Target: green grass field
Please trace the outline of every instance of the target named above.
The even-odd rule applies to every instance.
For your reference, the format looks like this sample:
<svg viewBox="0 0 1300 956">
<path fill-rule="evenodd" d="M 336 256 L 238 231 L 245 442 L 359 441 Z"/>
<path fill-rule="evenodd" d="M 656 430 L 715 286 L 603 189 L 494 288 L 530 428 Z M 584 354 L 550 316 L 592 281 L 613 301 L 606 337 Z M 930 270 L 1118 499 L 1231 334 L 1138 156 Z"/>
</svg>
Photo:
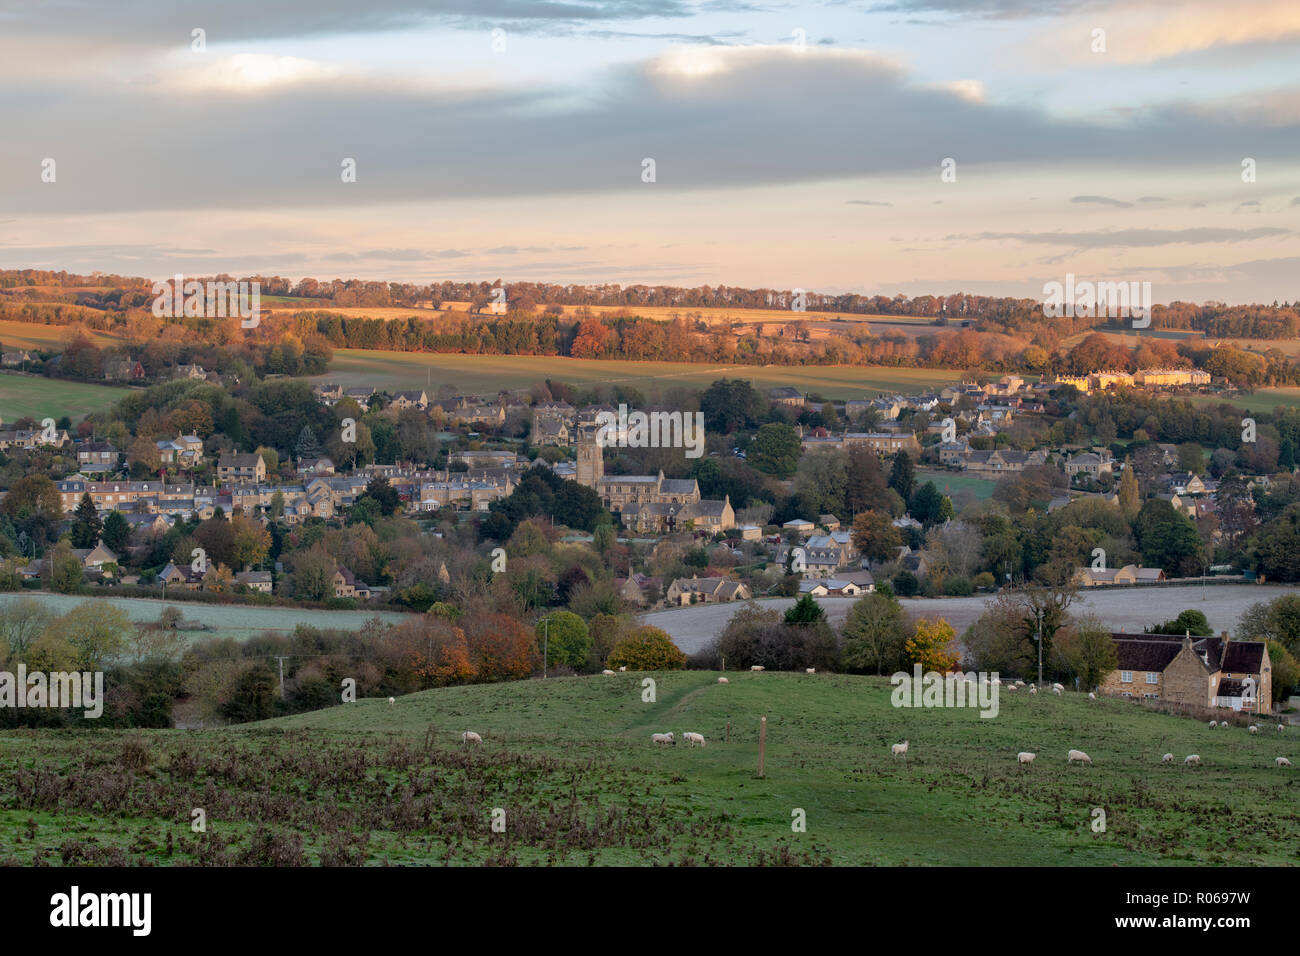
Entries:
<svg viewBox="0 0 1300 956">
<path fill-rule="evenodd" d="M 0 373 L 0 419 L 9 424 L 22 416 L 30 416 L 39 420 L 47 416 L 57 419 L 67 414 L 75 423 L 91 412 L 106 410 L 110 405 L 130 392 L 125 388 L 87 384 L 27 375 Z"/>
<path fill-rule="evenodd" d="M 1290 387 L 1259 388 L 1251 395 L 1238 395 L 1228 398 L 1213 396 L 1191 396 L 1193 403 L 1217 407 L 1221 404 L 1227 404 L 1251 412 L 1273 412 L 1276 407 L 1293 408 L 1300 407 L 1300 388 Z"/>
<path fill-rule="evenodd" d="M 501 389 L 525 389 L 548 378 L 579 386 L 600 383 L 633 385 L 648 394 L 676 386 L 706 386 L 720 377 L 747 378 L 759 389 L 789 385 L 833 399 L 874 396 L 883 391 L 916 392 L 957 381 L 961 375 L 940 370 L 829 366 L 772 367 L 594 360 L 553 357 L 413 353 L 336 349 L 329 373 L 314 380 L 338 382 L 346 387 L 372 385 L 384 391 L 450 386 L 467 393 L 491 393 Z"/>
<path fill-rule="evenodd" d="M 177 863 L 668 864 L 796 863 L 950 865 L 1280 865 L 1300 862 L 1300 776 L 1272 764 L 1280 753 L 1300 764 L 1300 732 L 1253 737 L 1240 727 L 1211 731 L 1199 721 L 1153 713 L 1127 702 L 1005 693 L 998 717 L 983 720 L 974 709 L 894 709 L 887 680 L 849 676 L 735 672 L 724 687 L 711 672 L 660 672 L 655 703 L 642 702 L 642 672 L 434 690 L 387 701 L 371 699 L 237 729 L 205 731 L 0 731 L 0 863 Z M 707 747 L 655 747 L 651 732 L 704 733 Z M 756 777 L 759 717 L 768 715 L 766 778 Z M 484 735 L 483 747 L 463 750 L 459 734 L 468 727 Z M 1088 752 L 1093 766 L 1066 766 L 1067 749 Z M 207 833 L 190 832 L 194 808 L 205 810 Z M 891 757 L 889 746 L 908 738 L 907 759 Z M 1020 749 L 1039 754 L 1031 768 L 1017 766 Z M 504 810 L 505 832 L 492 832 L 493 809 Z M 1106 812 L 1106 832 L 1092 831 L 1097 806 Z M 1187 753 L 1200 753 L 1203 767 L 1181 766 Z M 791 830 L 800 810 L 806 815 L 806 833 Z M 1161 766 L 1164 751 L 1173 751 L 1180 763 Z"/>
<path fill-rule="evenodd" d="M 915 478 L 918 485 L 931 480 L 940 492 L 948 496 L 965 492 L 971 494 L 977 500 L 985 500 L 991 498 L 997 481 L 965 475 L 959 472 L 945 471 L 930 471 L 918 469 L 915 473 Z"/>
</svg>

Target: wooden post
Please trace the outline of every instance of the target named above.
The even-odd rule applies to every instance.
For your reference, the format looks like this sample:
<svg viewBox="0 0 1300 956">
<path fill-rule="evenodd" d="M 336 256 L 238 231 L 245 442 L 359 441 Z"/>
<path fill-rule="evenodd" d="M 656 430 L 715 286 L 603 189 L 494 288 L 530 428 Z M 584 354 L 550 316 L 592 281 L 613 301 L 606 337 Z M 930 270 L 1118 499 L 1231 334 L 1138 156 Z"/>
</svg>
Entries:
<svg viewBox="0 0 1300 956">
<path fill-rule="evenodd" d="M 726 727 L 725 742 L 729 742 L 731 724 L 728 720 Z"/>
<path fill-rule="evenodd" d="M 758 764 L 758 778 L 764 778 L 766 728 L 767 722 L 766 716 L 761 716 L 759 741 Z"/>
</svg>

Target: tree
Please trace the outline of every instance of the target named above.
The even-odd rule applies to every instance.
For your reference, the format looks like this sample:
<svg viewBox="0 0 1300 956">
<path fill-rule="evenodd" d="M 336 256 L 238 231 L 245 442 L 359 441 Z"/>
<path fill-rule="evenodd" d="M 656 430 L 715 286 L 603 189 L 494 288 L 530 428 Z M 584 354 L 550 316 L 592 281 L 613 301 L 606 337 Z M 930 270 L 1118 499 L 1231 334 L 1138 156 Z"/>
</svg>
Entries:
<svg viewBox="0 0 1300 956">
<path fill-rule="evenodd" d="M 921 618 L 916 621 L 914 633 L 906 642 L 904 648 L 906 656 L 911 664 L 920 664 L 923 671 L 934 671 L 940 673 L 945 673 L 953 669 L 959 661 L 959 655 L 950 651 L 949 646 L 955 638 L 955 631 L 948 622 L 940 617 L 935 619 Z"/>
<path fill-rule="evenodd" d="M 911 516 L 927 527 L 941 523 L 954 517 L 951 500 L 939 492 L 933 482 L 927 481 L 916 490 L 911 499 L 909 509 Z"/>
<path fill-rule="evenodd" d="M 761 396 L 752 387 L 749 381 L 740 379 L 730 380 L 724 378 L 714 382 L 701 394 L 700 405 L 706 427 L 711 431 L 729 434 L 738 429 L 749 428 L 755 425 L 763 404 Z"/>
<path fill-rule="evenodd" d="M 391 485 L 386 477 L 382 475 L 375 475 L 369 481 L 363 494 L 357 498 L 358 503 L 364 498 L 370 498 L 377 502 L 383 515 L 390 516 L 400 507 L 400 495 Z"/>
<path fill-rule="evenodd" d="M 47 628 L 43 636 L 66 642 L 75 650 L 77 668 L 85 670 L 101 670 L 106 662 L 122 652 L 135 629 L 126 611 L 101 601 L 88 601 L 78 605 L 52 622 Z"/>
<path fill-rule="evenodd" d="M 1134 523 L 1135 536 L 1145 566 L 1163 568 L 1170 577 L 1188 577 L 1202 568 L 1202 545 L 1195 526 L 1187 517 L 1175 511 L 1171 504 L 1163 499 L 1155 498 L 1144 503 Z"/>
<path fill-rule="evenodd" d="M 873 510 L 861 511 L 854 517 L 851 535 L 853 544 L 863 556 L 875 561 L 883 561 L 893 559 L 901 545 L 901 536 L 898 528 L 894 526 L 888 514 Z"/>
<path fill-rule="evenodd" d="M 66 543 L 62 543 L 49 555 L 49 588 L 60 593 L 75 593 L 82 585 L 84 578 L 81 560 L 72 554 Z"/>
<path fill-rule="evenodd" d="M 295 444 L 295 456 L 300 459 L 312 459 L 320 456 L 320 447 L 313 429 L 308 425 L 304 425 L 298 434 Z"/>
<path fill-rule="evenodd" d="M 920 586 L 917 577 L 911 572 L 905 570 L 900 572 L 892 579 L 892 588 L 894 593 L 903 597 L 912 597 L 918 592 Z"/>
<path fill-rule="evenodd" d="M 246 570 L 263 562 L 266 558 L 272 543 L 271 534 L 263 525 L 258 522 L 240 515 L 236 515 L 230 519 L 232 530 L 231 556 L 232 566 Z"/>
<path fill-rule="evenodd" d="M 1175 619 L 1146 628 L 1145 633 L 1168 635 L 1178 635 L 1189 634 L 1195 636 L 1209 636 L 1214 633 L 1204 613 L 1198 610 L 1188 609 L 1180 613 Z"/>
<path fill-rule="evenodd" d="M 1276 641 L 1268 641 L 1267 648 L 1272 668 L 1271 689 L 1272 700 L 1275 705 L 1300 687 L 1300 663 L 1284 645 Z"/>
<path fill-rule="evenodd" d="M 891 470 L 888 485 L 896 491 L 905 502 L 911 500 L 915 484 L 913 464 L 911 459 L 907 452 L 901 451 L 895 457 Z"/>
<path fill-rule="evenodd" d="M 685 668 L 686 655 L 674 645 L 666 632 L 650 626 L 641 626 L 631 630 L 615 644 L 607 659 L 607 666 L 613 669 L 625 667 L 629 670 L 679 670 Z"/>
<path fill-rule="evenodd" d="M 1134 469 L 1130 467 L 1125 467 L 1122 472 L 1118 492 L 1118 504 L 1123 514 L 1131 521 L 1137 514 L 1141 506 L 1139 490 L 1136 475 Z"/>
<path fill-rule="evenodd" d="M 867 672 L 873 669 L 877 675 L 901 669 L 905 664 L 905 645 L 908 637 L 906 623 L 901 606 L 893 595 L 875 592 L 863 595 L 856 601 L 848 613 L 842 632 L 844 667 L 855 672 Z"/>
<path fill-rule="evenodd" d="M 56 485 L 47 476 L 37 474 L 21 477 L 14 481 L 0 503 L 0 513 L 16 521 L 27 518 L 41 518 L 54 522 L 61 520 L 63 515 L 61 496 Z"/>
<path fill-rule="evenodd" d="M 585 668 L 592 642 L 587 623 L 581 617 L 569 611 L 555 611 L 536 624 L 535 631 L 538 651 L 545 649 L 551 666 L 567 666 L 577 671 Z"/>
<path fill-rule="evenodd" d="M 96 507 L 89 493 L 84 493 L 74 513 L 74 519 L 68 535 L 73 547 L 79 549 L 93 549 L 99 541 L 101 528 L 101 524 Z"/>
<path fill-rule="evenodd" d="M 1072 626 L 1064 628 L 1057 636 L 1053 648 L 1053 661 L 1055 669 L 1067 672 L 1079 678 L 1081 686 L 1085 689 L 1091 689 L 1099 686 L 1106 676 L 1118 667 L 1117 649 L 1108 629 L 1097 617 L 1089 615 L 1082 618 Z"/>
<path fill-rule="evenodd" d="M 852 447 L 848 454 L 848 473 L 844 494 L 845 506 L 848 512 L 855 515 L 864 510 L 887 510 L 889 505 L 886 480 L 880 462 L 880 457 L 870 448 L 861 445 Z"/>
<path fill-rule="evenodd" d="M 801 444 L 799 436 L 793 427 L 780 423 L 769 423 L 760 427 L 753 441 L 748 460 L 759 470 L 781 479 L 789 478 L 796 470 L 801 454 Z"/>
<path fill-rule="evenodd" d="M 1300 581 L 1300 505 L 1291 505 L 1281 514 L 1263 527 L 1258 536 L 1256 546 L 1256 561 L 1258 570 L 1270 580 L 1282 582 Z"/>
<path fill-rule="evenodd" d="M 105 516 L 100 534 L 103 544 L 119 556 L 123 554 L 128 545 L 131 534 L 131 528 L 124 516 L 116 510 L 112 510 Z"/>
<path fill-rule="evenodd" d="M 805 625 L 814 624 L 825 620 L 825 611 L 815 600 L 811 594 L 803 594 L 796 603 L 785 612 L 784 621 L 787 625 Z"/>
</svg>

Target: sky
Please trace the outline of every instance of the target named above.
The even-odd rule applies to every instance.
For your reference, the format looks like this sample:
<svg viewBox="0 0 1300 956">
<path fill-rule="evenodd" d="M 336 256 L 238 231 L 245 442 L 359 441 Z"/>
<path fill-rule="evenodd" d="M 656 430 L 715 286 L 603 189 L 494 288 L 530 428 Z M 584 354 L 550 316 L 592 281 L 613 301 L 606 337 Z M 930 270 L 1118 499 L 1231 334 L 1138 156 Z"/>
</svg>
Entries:
<svg viewBox="0 0 1300 956">
<path fill-rule="evenodd" d="M 1151 281 L 1154 301 L 1268 302 L 1300 300 L 1300 4 L 1292 0 L 890 0 L 772 4 L 755 0 L 424 0 L 0 0 L 0 267 L 103 271 L 157 278 L 225 272 L 406 281 L 483 280 L 745 286 L 887 295 L 960 292 L 1038 297 L 1053 280 Z"/>
</svg>

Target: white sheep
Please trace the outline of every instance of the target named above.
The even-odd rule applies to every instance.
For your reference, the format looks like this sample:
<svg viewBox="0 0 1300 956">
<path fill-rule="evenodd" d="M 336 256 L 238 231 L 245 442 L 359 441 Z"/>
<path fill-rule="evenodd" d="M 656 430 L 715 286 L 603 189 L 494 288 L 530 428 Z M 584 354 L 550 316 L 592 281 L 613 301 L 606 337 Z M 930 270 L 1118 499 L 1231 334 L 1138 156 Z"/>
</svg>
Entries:
<svg viewBox="0 0 1300 956">
<path fill-rule="evenodd" d="M 1277 724 L 1277 733 L 1284 733 L 1285 729 L 1284 724 Z"/>
<path fill-rule="evenodd" d="M 1219 725 L 1220 729 L 1227 729 L 1229 726 L 1229 722 L 1225 719 L 1226 720 L 1220 721 Z"/>
<path fill-rule="evenodd" d="M 906 740 L 903 743 L 891 745 L 891 754 L 894 756 L 904 755 L 905 756 L 908 751 L 910 741 Z"/>
<path fill-rule="evenodd" d="M 1058 696 L 1062 696 L 1063 690 L 1058 686 L 1053 686 L 1053 692 Z"/>
<path fill-rule="evenodd" d="M 1005 685 L 1003 689 L 1007 691 L 1014 692 L 1017 690 L 1017 685 L 1013 684 L 1008 684 L 1010 685 Z"/>
<path fill-rule="evenodd" d="M 995 677 L 990 680 L 990 685 L 999 685 L 1003 682 L 999 678 Z"/>
<path fill-rule="evenodd" d="M 1250 725 L 1248 728 L 1249 733 L 1253 735 L 1259 733 L 1259 727 L 1256 725 Z"/>
<path fill-rule="evenodd" d="M 1025 681 L 1018 679 L 1014 682 L 1014 686 L 1021 687 L 1025 686 Z"/>
<path fill-rule="evenodd" d="M 462 735 L 462 742 L 467 745 L 470 744 L 482 744 L 483 742 L 482 738 L 478 733 L 471 731 L 465 731 Z"/>
<path fill-rule="evenodd" d="M 1093 692 L 1089 692 L 1088 697 L 1089 700 L 1095 700 L 1097 695 Z"/>
<path fill-rule="evenodd" d="M 626 672 L 627 668 L 625 664 L 617 669 L 621 672 Z"/>
<path fill-rule="evenodd" d="M 1036 754 L 1031 752 L 1021 752 L 1017 754 L 1018 763 L 1021 765 L 1028 765 L 1032 763 L 1036 756 Z"/>
<path fill-rule="evenodd" d="M 616 672 L 609 669 L 605 669 L 601 672 L 603 676 L 615 676 Z"/>
<path fill-rule="evenodd" d="M 1072 765 L 1076 760 L 1091 765 L 1091 759 L 1087 754 L 1079 750 L 1071 749 L 1067 755 L 1067 762 Z"/>
<path fill-rule="evenodd" d="M 656 733 L 652 734 L 652 742 L 655 744 L 670 744 L 674 746 L 677 744 L 671 732 L 666 733 Z"/>
<path fill-rule="evenodd" d="M 1218 726 L 1218 722 L 1215 720 L 1211 720 L 1208 727 L 1212 729 Z"/>
<path fill-rule="evenodd" d="M 1037 695 L 1037 685 L 1030 685 L 1029 690 L 1030 695 Z"/>
<path fill-rule="evenodd" d="M 1061 694 L 1065 689 L 1063 685 L 1059 683 L 1053 683 L 1051 688 Z"/>
<path fill-rule="evenodd" d="M 721 676 L 717 679 L 717 683 L 722 684 L 728 684 L 729 680 L 725 676 Z"/>
<path fill-rule="evenodd" d="M 388 700 L 388 704 L 391 706 L 395 704 L 395 698 L 393 697 L 389 697 Z"/>
<path fill-rule="evenodd" d="M 811 675 L 815 674 L 815 668 L 810 667 L 806 669 L 806 674 Z"/>
<path fill-rule="evenodd" d="M 1275 758 L 1275 765 L 1280 768 L 1283 767 L 1291 767 L 1292 765 L 1290 761 L 1285 757 L 1279 756 Z"/>
<path fill-rule="evenodd" d="M 1160 760 L 1162 764 L 1172 763 L 1174 756 L 1172 753 L 1165 753 Z"/>
<path fill-rule="evenodd" d="M 1184 765 L 1195 765 L 1199 766 L 1201 763 L 1201 759 L 1199 755 L 1195 754 L 1191 754 L 1186 757 L 1184 761 Z"/>
<path fill-rule="evenodd" d="M 698 743 L 701 747 L 706 746 L 705 738 L 701 734 L 693 732 L 687 732 L 683 734 L 683 739 L 693 746 Z"/>
<path fill-rule="evenodd" d="M 760 672 L 765 670 L 765 667 L 761 665 L 752 665 L 750 669 L 753 672 Z"/>
</svg>

